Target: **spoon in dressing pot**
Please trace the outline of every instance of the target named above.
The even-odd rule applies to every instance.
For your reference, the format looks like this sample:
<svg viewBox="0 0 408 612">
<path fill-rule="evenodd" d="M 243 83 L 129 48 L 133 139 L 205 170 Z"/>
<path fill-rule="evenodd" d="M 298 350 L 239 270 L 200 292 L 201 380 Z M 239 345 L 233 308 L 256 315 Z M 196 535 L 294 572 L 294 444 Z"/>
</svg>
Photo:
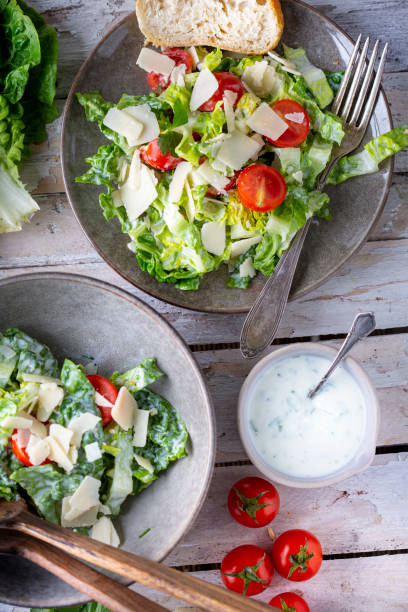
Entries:
<svg viewBox="0 0 408 612">
<path fill-rule="evenodd" d="M 310 399 L 317 393 L 318 393 L 327 380 L 338 365 L 349 352 L 354 345 L 360 340 L 364 338 L 374 331 L 376 324 L 375 317 L 373 312 L 367 312 L 365 313 L 361 313 L 356 316 L 350 330 L 338 352 L 336 357 L 328 370 L 317 385 L 308 393 L 307 397 Z"/>
</svg>

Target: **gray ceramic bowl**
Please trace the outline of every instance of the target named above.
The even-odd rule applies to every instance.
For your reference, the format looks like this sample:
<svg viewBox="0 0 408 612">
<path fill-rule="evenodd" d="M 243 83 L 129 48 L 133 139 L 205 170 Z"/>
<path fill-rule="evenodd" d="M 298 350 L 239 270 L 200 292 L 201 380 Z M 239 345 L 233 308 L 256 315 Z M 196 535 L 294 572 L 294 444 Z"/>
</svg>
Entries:
<svg viewBox="0 0 408 612">
<path fill-rule="evenodd" d="M 259 275 L 248 290 L 226 288 L 227 267 L 223 266 L 217 271 L 204 276 L 198 291 L 181 291 L 168 284 L 157 282 L 155 278 L 140 270 L 134 255 L 127 247 L 128 237 L 122 233 L 117 219 L 107 223 L 98 204 L 99 187 L 92 185 L 85 185 L 74 182 L 75 177 L 84 173 L 88 167 L 84 159 L 96 152 L 98 147 L 106 141 L 95 124 L 88 123 L 74 93 L 98 89 L 106 99 L 117 101 L 122 93 L 141 94 L 148 92 L 146 73 L 134 64 L 145 39 L 139 30 L 135 14 L 130 14 L 116 25 L 99 43 L 82 67 L 71 88 L 64 115 L 61 152 L 64 178 L 67 194 L 78 220 L 91 242 L 106 262 L 131 283 L 157 298 L 182 307 L 209 312 L 245 312 L 249 310 L 265 282 L 265 277 Z M 391 179 L 392 161 L 386 161 L 378 174 L 351 180 L 339 186 L 326 188 L 331 200 L 332 218 L 330 222 L 316 221 L 308 235 L 300 260 L 294 282 L 291 299 L 298 298 L 315 288 L 339 269 L 364 242 L 380 214 L 387 196 Z M 285 0 L 283 7 L 285 18 L 283 41 L 290 46 L 304 46 L 312 62 L 328 70 L 344 69 L 353 47 L 351 39 L 331 21 L 311 7 L 297 0 Z M 367 140 L 392 128 L 391 117 L 385 95 L 381 92 L 366 138 Z"/>
<path fill-rule="evenodd" d="M 19 327 L 49 346 L 60 361 L 66 356 L 83 363 L 89 360 L 85 355 L 92 355 L 99 365 L 98 372 L 107 376 L 114 370 L 125 370 L 149 356 L 157 358 L 158 366 L 167 374 L 151 387 L 166 397 L 177 409 L 185 420 L 190 436 L 188 455 L 169 468 L 154 484 L 139 495 L 128 499 L 117 522 L 124 549 L 158 561 L 163 559 L 192 525 L 203 503 L 212 474 L 215 444 L 214 418 L 211 400 L 201 373 L 189 349 L 177 333 L 152 309 L 136 298 L 110 285 L 86 277 L 64 274 L 43 273 L 20 276 L 0 281 L 0 331 L 10 327 Z M 38 567 L 15 557 L 0 555 L 0 601 L 21 606 L 50 607 L 75 604 L 87 600 L 83 595 Z M 137 536 L 150 526 L 151 531 L 141 539 Z"/>
</svg>

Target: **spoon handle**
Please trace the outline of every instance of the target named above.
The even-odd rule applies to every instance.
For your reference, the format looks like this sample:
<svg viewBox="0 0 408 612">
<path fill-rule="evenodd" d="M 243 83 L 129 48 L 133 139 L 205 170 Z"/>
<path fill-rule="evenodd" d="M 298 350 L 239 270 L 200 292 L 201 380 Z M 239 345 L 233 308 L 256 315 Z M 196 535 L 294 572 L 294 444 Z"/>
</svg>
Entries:
<svg viewBox="0 0 408 612">
<path fill-rule="evenodd" d="M 335 359 L 326 373 L 315 388 L 309 392 L 308 397 L 311 398 L 320 390 L 339 363 L 348 353 L 357 342 L 370 334 L 375 329 L 376 325 L 375 317 L 373 312 L 366 312 L 357 315 L 354 320 L 352 326 L 343 343 Z"/>
</svg>

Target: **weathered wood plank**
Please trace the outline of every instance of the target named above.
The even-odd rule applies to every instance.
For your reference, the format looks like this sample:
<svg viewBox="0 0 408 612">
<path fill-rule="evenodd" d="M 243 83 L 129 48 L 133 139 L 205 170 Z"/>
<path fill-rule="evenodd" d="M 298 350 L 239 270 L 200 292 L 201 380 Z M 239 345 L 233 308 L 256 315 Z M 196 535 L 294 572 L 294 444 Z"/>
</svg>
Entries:
<svg viewBox="0 0 408 612">
<path fill-rule="evenodd" d="M 364 472 L 335 485 L 317 489 L 298 489 L 277 485 L 281 501 L 280 511 L 272 524 L 276 536 L 288 529 L 303 527 L 314 533 L 320 540 L 325 554 L 341 554 L 354 552 L 408 549 L 408 499 L 405 493 L 408 486 L 407 454 L 377 455 L 372 465 Z M 230 549 L 244 543 L 256 544 L 270 551 L 271 543 L 266 528 L 249 530 L 236 522 L 230 517 L 227 507 L 227 495 L 232 485 L 241 478 L 253 475 L 262 475 L 252 466 L 216 467 L 208 496 L 193 528 L 166 560 L 166 564 L 177 566 L 196 563 L 218 563 Z"/>
<path fill-rule="evenodd" d="M 357 310 L 375 310 L 379 330 L 407 326 L 406 306 L 408 299 L 408 270 L 405 262 L 408 248 L 408 240 L 368 242 L 354 258 L 326 283 L 306 296 L 288 304 L 278 334 L 279 338 L 288 338 L 345 333 Z M 96 254 L 94 262 L 81 264 L 82 255 L 71 264 L 67 264 L 63 252 L 59 251 L 56 257 L 52 258 L 53 265 L 46 267 L 47 262 L 40 258 L 31 263 L 29 258 L 18 263 L 9 262 L 7 269 L 0 263 L 0 279 L 20 273 L 46 271 L 63 271 L 92 276 L 115 284 L 140 297 L 162 313 L 176 328 L 190 344 L 202 344 L 238 341 L 245 315 L 226 315 L 201 314 L 172 307 L 146 295 L 132 287 L 105 264 L 98 262 Z M 19 239 L 18 235 L 10 237 L 3 234 L 0 238 L 0 254 L 2 250 L 2 243 L 13 238 Z M 21 236 L 24 245 L 24 232 Z"/>
<path fill-rule="evenodd" d="M 305 598 L 312 612 L 361 612 L 366 609 L 372 612 L 406 612 L 408 592 L 406 577 L 408 569 L 408 555 L 398 554 L 359 558 L 324 561 L 318 575 L 311 580 L 298 583 L 290 582 L 275 573 L 271 586 L 262 594 L 255 598 L 268 604 L 272 597 L 282 592 L 293 591 Z M 157 593 L 140 586 L 132 586 L 135 590 L 173 610 L 176 606 L 189 611 L 185 603 Z M 222 584 L 218 570 L 194 572 L 195 576 L 213 583 Z"/>
<path fill-rule="evenodd" d="M 98 4 L 98 10 L 95 10 L 94 3 L 78 2 L 74 5 L 68 6 L 64 0 L 36 0 L 36 9 L 43 13 L 48 22 L 57 28 L 60 49 L 58 94 L 61 98 L 66 96 L 73 79 L 80 66 L 105 31 L 109 29 L 114 21 L 134 10 L 134 0 L 108 0 Z M 385 3 L 381 0 L 361 0 L 357 3 L 353 0 L 346 0 L 341 3 L 328 3 L 324 0 L 315 0 L 309 3 L 332 19 L 350 35 L 355 39 L 360 32 L 390 42 L 390 49 L 387 62 L 387 71 L 392 72 L 408 69 L 408 46 L 405 27 L 408 17 L 408 9 L 406 3 L 395 0 L 390 0 Z"/>
</svg>

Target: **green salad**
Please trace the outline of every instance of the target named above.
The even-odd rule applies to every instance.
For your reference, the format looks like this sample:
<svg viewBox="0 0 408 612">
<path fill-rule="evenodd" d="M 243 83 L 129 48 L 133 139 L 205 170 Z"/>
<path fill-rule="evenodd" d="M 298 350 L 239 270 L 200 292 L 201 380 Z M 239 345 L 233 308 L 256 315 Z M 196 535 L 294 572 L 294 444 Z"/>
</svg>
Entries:
<svg viewBox="0 0 408 612">
<path fill-rule="evenodd" d="M 22 0 L 0 0 L 0 233 L 22 230 L 22 224 L 28 221 L 39 208 L 35 201 L 26 190 L 20 178 L 20 167 L 23 159 L 29 157 L 29 145 L 42 142 L 46 139 L 45 125 L 55 120 L 59 114 L 54 102 L 56 87 L 58 44 L 56 30 L 46 23 L 44 18 Z"/>
<path fill-rule="evenodd" d="M 146 71 L 152 92 L 143 96 L 124 94 L 117 103 L 105 100 L 98 91 L 76 94 L 88 120 L 97 123 L 103 135 L 112 142 L 101 145 L 96 154 L 86 159 L 90 169 L 75 181 L 103 186 L 99 201 L 106 219 L 117 217 L 140 267 L 161 282 L 168 282 L 183 290 L 197 289 L 203 276 L 225 263 L 229 269 L 228 287 L 246 288 L 257 272 L 271 276 L 279 259 L 296 233 L 312 215 L 329 219 L 329 196 L 315 189 L 318 177 L 328 163 L 334 146 L 340 144 L 344 135 L 341 119 L 328 110 L 341 81 L 342 72 L 327 73 L 311 64 L 304 49 L 284 47 L 284 58 L 272 52 L 266 56 L 230 57 L 217 48 L 209 52 L 205 48 L 166 49 L 159 53 L 148 48 L 143 48 L 136 63 Z M 376 172 L 382 161 L 408 145 L 408 126 L 401 126 L 372 140 L 358 153 L 343 158 L 332 170 L 328 183 L 337 184 L 356 176 Z"/>
<path fill-rule="evenodd" d="M 119 539 L 111 519 L 119 514 L 121 506 L 128 496 L 137 494 L 152 483 L 173 462 L 186 455 L 187 431 L 182 418 L 167 400 L 149 389 L 149 385 L 163 375 L 154 359 L 149 358 L 125 373 L 114 372 L 109 380 L 96 374 L 86 374 L 83 367 L 66 358 L 61 369 L 49 348 L 18 329 L 9 329 L 0 335 L 0 497 L 12 502 L 22 494 L 29 496 L 41 516 L 50 521 L 79 531 L 111 545 L 119 545 Z"/>
</svg>

